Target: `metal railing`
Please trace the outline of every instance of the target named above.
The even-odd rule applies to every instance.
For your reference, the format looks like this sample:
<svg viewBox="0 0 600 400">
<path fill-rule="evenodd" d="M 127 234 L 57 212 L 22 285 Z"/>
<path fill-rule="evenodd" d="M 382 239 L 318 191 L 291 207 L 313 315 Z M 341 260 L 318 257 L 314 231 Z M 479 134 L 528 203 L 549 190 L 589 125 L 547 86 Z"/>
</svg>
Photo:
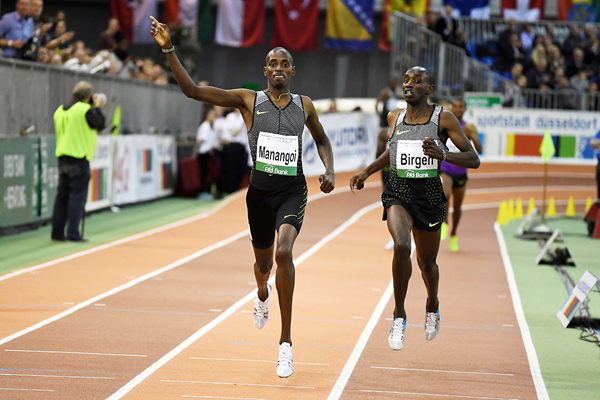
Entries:
<svg viewBox="0 0 600 400">
<path fill-rule="evenodd" d="M 485 44 L 491 41 L 497 41 L 500 34 L 508 28 L 507 20 L 499 18 L 494 18 L 485 20 L 462 17 L 457 20 L 459 20 L 459 25 L 465 32 L 466 41 L 470 43 L 481 44 Z M 571 27 L 578 26 L 582 34 L 586 26 L 593 26 L 597 34 L 600 32 L 600 24 L 585 23 L 570 21 L 547 21 L 542 20 L 531 22 L 533 31 L 537 35 L 545 35 L 550 24 L 554 29 L 553 38 L 562 45 L 565 40 L 569 35 Z M 515 28 L 517 32 L 522 32 L 526 21 L 515 21 Z"/>
<path fill-rule="evenodd" d="M 440 35 L 430 30 L 408 15 L 396 12 L 392 16 L 391 74 L 400 81 L 408 69 L 417 65 L 423 66 L 432 72 L 436 78 L 435 98 L 442 100 L 451 100 L 456 97 L 463 95 L 465 91 L 486 92 L 492 91 L 504 93 L 507 88 L 514 86 L 513 82 L 492 71 L 489 66 L 468 56 L 465 50 L 443 41 Z"/>
<path fill-rule="evenodd" d="M 53 115 L 56 109 L 71 98 L 71 91 L 78 81 L 85 80 L 93 84 L 95 92 L 101 92 L 107 94 L 108 102 L 103 111 L 107 118 L 107 124 L 111 123 L 116 106 L 121 105 L 122 114 L 121 133 L 150 133 L 173 134 L 186 137 L 194 136 L 200 121 L 202 107 L 201 103 L 187 99 L 176 85 L 161 86 L 148 82 L 105 75 L 77 72 L 58 67 L 29 62 L 0 58 L 0 136 L 16 137 L 24 129 L 35 125 L 35 134 L 54 134 Z"/>
</svg>

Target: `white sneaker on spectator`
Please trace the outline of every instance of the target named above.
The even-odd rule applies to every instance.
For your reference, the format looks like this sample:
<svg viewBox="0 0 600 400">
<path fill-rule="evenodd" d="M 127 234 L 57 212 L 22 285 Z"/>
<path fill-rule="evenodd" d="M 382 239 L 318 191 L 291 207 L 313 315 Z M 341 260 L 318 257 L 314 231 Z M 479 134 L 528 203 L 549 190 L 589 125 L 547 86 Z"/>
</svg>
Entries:
<svg viewBox="0 0 600 400">
<path fill-rule="evenodd" d="M 294 370 L 292 349 L 290 344 L 286 342 L 279 345 L 279 356 L 276 369 L 277 373 L 280 378 L 286 378 L 292 375 Z"/>
<path fill-rule="evenodd" d="M 265 301 L 261 301 L 258 297 L 255 299 L 254 314 L 254 324 L 258 329 L 262 329 L 266 325 L 268 318 L 268 305 L 272 289 L 271 285 L 267 283 L 268 292 L 268 296 Z"/>
</svg>

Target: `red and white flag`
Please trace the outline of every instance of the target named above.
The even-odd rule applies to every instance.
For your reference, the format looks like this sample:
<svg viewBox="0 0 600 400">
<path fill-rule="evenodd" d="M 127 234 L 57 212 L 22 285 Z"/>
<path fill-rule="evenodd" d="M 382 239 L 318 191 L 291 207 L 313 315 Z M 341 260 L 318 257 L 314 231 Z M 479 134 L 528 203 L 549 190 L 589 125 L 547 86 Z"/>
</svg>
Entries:
<svg viewBox="0 0 600 400">
<path fill-rule="evenodd" d="M 222 45 L 234 47 L 246 47 L 263 44 L 264 38 L 265 0 L 218 0 L 217 20 L 215 38 L 215 42 Z"/>
<path fill-rule="evenodd" d="M 522 21 L 535 21 L 543 19 L 544 6 L 545 0 L 502 0 L 502 14 L 504 19 L 512 19 Z"/>
<path fill-rule="evenodd" d="M 308 51 L 317 49 L 319 10 L 319 0 L 274 0 L 274 25 L 273 34 L 271 40 L 271 46 L 276 47 L 280 46 L 292 51 Z"/>
<path fill-rule="evenodd" d="M 152 15 L 157 16 L 156 0 L 111 0 L 111 15 L 119 20 L 120 29 L 127 38 L 130 43 L 153 43 L 154 41 L 150 33 L 151 29 L 151 20 L 148 18 Z"/>
</svg>

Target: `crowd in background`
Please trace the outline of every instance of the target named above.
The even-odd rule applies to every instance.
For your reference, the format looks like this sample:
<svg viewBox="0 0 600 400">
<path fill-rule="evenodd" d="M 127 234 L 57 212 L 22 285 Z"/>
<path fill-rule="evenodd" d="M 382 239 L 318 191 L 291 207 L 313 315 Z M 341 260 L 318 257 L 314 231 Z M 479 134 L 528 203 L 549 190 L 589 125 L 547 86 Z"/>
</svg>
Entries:
<svg viewBox="0 0 600 400">
<path fill-rule="evenodd" d="M 109 20 L 105 31 L 99 33 L 99 39 L 95 50 L 81 40 L 77 40 L 76 32 L 68 30 L 67 17 L 61 10 L 51 17 L 43 13 L 43 0 L 16 0 L 16 11 L 4 15 L 0 21 L 0 48 L 4 57 L 22 59 L 78 71 L 88 72 L 92 74 L 103 73 L 149 81 L 163 85 L 169 83 L 169 79 L 163 68 L 152 60 L 132 57 L 128 51 L 128 40 L 119 29 L 119 22 L 115 17 Z"/>
</svg>

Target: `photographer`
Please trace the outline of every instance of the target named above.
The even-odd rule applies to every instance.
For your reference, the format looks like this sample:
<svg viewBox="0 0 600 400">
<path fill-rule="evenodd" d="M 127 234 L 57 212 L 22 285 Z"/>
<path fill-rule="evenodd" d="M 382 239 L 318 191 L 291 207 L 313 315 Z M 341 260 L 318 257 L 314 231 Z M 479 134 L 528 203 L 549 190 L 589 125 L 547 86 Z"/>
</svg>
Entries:
<svg viewBox="0 0 600 400">
<path fill-rule="evenodd" d="M 102 94 L 94 94 L 91 84 L 85 81 L 80 81 L 75 86 L 72 93 L 73 97 L 69 102 L 59 107 L 54 114 L 54 122 L 57 142 L 56 147 L 56 157 L 58 158 L 59 182 L 53 211 L 51 239 L 55 241 L 64 241 L 85 242 L 79 231 L 79 224 L 83 216 L 88 193 L 89 182 L 91 175 L 89 162 L 93 159 L 96 147 L 97 131 L 105 128 L 105 117 L 101 111 L 106 103 L 106 96 Z M 65 238 L 65 226 L 68 222 L 67 233 Z"/>
</svg>

